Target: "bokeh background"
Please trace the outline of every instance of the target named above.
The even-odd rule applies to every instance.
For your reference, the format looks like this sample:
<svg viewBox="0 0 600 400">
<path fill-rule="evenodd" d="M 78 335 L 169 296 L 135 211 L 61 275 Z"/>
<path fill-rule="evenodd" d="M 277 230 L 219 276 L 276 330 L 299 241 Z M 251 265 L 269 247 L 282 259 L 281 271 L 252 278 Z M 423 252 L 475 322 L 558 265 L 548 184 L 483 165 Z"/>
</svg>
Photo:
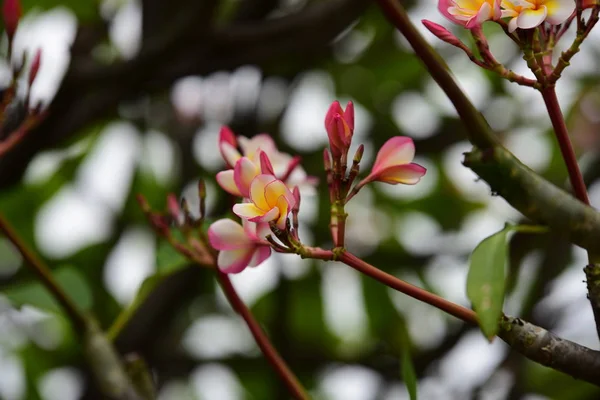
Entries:
<svg viewBox="0 0 600 400">
<path fill-rule="evenodd" d="M 355 145 L 365 143 L 364 169 L 369 167 L 378 148 L 393 135 L 408 135 L 416 141 L 417 161 L 429 170 L 422 182 L 414 187 L 377 185 L 365 189 L 349 204 L 348 247 L 375 266 L 466 306 L 465 283 L 470 252 L 485 236 L 523 218 L 460 163 L 469 146 L 453 108 L 398 33 L 387 22 L 377 7 L 364 0 L 248 0 L 163 2 L 151 0 L 23 0 L 26 13 L 16 36 L 14 63 L 37 48 L 43 48 L 42 66 L 31 97 L 52 105 L 50 118 L 0 163 L 0 210 L 53 268 L 57 278 L 80 306 L 93 312 L 106 330 L 126 308 L 132 315 L 115 340 L 121 353 L 140 353 L 152 367 L 161 400 L 285 399 L 289 396 L 264 359 L 242 321 L 231 309 L 210 272 L 186 263 L 155 237 L 134 200 L 142 192 L 155 208 L 164 208 L 166 193 L 175 192 L 197 205 L 196 181 L 204 178 L 208 188 L 208 219 L 229 213 L 230 199 L 215 185 L 214 174 L 224 167 L 217 148 L 218 129 L 225 123 L 242 136 L 269 132 L 283 151 L 302 155 L 307 172 L 324 180 L 321 157 L 327 139 L 322 122 L 330 102 L 353 100 L 356 107 Z M 420 399 L 597 399 L 599 389 L 525 360 L 498 340 L 488 343 L 477 329 L 383 286 L 344 266 L 276 255 L 261 266 L 231 277 L 236 287 L 290 365 L 315 398 L 336 400 L 409 399 L 399 371 L 403 341 L 408 332 Z M 77 341 L 60 309 L 35 280 L 11 245 L 0 237 L 0 398 L 58 400 L 97 399 Z M 584 283 L 585 254 L 554 233 L 512 236 L 505 310 L 597 350 L 598 341 Z M 561 187 L 566 185 L 566 173 L 539 94 L 503 81 L 471 64 L 465 55 L 423 31 L 429 42 L 439 50 L 466 92 L 505 143 L 522 161 Z M 600 31 L 596 28 L 559 83 L 558 92 L 589 187 L 592 203 L 600 207 L 600 90 Z M 322 184 L 316 193 L 302 197 L 301 236 L 309 244 L 329 246 L 327 190 Z M 527 74 L 518 49 L 492 24 L 484 26 L 497 59 L 520 73 Z M 470 44 L 469 37 L 442 19 L 433 0 L 405 2 L 416 25 L 425 18 L 445 25 Z M 2 81 L 8 85 L 11 63 L 3 60 Z M 135 297 L 143 283 L 154 290 L 146 298 Z"/>
</svg>

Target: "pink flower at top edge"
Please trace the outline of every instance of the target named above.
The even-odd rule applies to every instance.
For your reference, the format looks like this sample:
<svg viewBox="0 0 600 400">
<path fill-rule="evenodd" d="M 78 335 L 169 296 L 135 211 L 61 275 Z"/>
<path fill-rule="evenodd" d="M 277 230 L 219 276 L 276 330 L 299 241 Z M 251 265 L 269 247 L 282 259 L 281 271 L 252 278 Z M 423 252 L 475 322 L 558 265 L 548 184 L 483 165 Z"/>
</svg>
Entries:
<svg viewBox="0 0 600 400">
<path fill-rule="evenodd" d="M 271 255 L 271 247 L 264 241 L 264 237 L 271 232 L 267 224 L 258 224 L 248 221 L 243 221 L 243 226 L 236 222 L 230 219 L 221 219 L 211 224 L 208 230 L 208 235 L 209 241 L 212 247 L 219 251 L 217 262 L 219 269 L 225 273 L 238 273 L 244 270 L 248 266 L 253 267 L 257 266 L 266 260 Z"/>
<path fill-rule="evenodd" d="M 500 0 L 439 0 L 438 5 L 438 9 L 446 18 L 455 23 L 463 26 L 468 29 L 472 29 L 478 27 L 484 22 L 490 20 L 497 20 L 501 18 Z"/>
<path fill-rule="evenodd" d="M 412 162 L 415 154 L 415 148 L 413 140 L 408 137 L 396 136 L 388 140 L 381 148 L 378 153 L 371 172 L 360 184 L 361 186 L 369 182 L 376 181 L 384 182 L 390 184 L 404 184 L 413 185 L 417 183 L 426 172 L 425 168 L 417 164 Z"/>
</svg>

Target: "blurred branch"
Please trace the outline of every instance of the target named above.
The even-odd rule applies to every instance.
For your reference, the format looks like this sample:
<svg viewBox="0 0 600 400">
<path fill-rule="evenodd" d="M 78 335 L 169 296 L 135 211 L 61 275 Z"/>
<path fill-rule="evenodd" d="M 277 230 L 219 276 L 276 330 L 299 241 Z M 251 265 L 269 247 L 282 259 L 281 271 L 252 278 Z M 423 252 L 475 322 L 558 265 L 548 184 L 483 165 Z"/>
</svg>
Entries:
<svg viewBox="0 0 600 400">
<path fill-rule="evenodd" d="M 40 150 L 57 145 L 74 136 L 87 125 L 103 118 L 114 116 L 120 102 L 151 91 L 166 90 L 176 79 L 189 75 L 210 73 L 219 70 L 230 70 L 245 64 L 264 66 L 287 57 L 295 57 L 306 59 L 306 55 L 326 49 L 331 41 L 361 15 L 369 4 L 369 0 L 331 0 L 311 5 L 293 14 L 277 18 L 236 25 L 214 27 L 209 23 L 199 25 L 198 14 L 182 7 L 176 21 L 168 26 L 176 31 L 159 32 L 145 43 L 137 57 L 132 60 L 108 66 L 102 65 L 90 58 L 78 57 L 73 60 L 58 92 L 50 107 L 51 115 L 9 153 L 0 159 L 0 188 L 16 183 L 20 178 L 30 160 Z M 202 9 L 199 5 L 195 11 Z"/>
<path fill-rule="evenodd" d="M 217 270 L 217 278 L 232 306 L 235 311 L 240 314 L 246 323 L 257 343 L 264 355 L 270 363 L 296 399 L 305 400 L 310 398 L 294 374 L 288 367 L 285 362 L 270 343 L 270 341 L 262 330 L 250 311 L 239 297 L 227 274 L 225 274 Z"/>
<path fill-rule="evenodd" d="M 58 302 L 64 310 L 76 332 L 81 338 L 86 359 L 103 394 L 119 400 L 143 400 L 137 393 L 132 384 L 116 351 L 109 342 L 94 320 L 84 314 L 58 284 L 52 275 L 50 268 L 44 264 L 34 252 L 28 248 L 5 218 L 0 214 L 0 230 L 17 249 L 27 265 L 29 265 L 40 281 Z"/>
<path fill-rule="evenodd" d="M 600 386 L 600 352 L 561 338 L 542 328 L 517 318 L 505 316 L 502 320 L 500 326 L 499 336 L 514 349 L 535 362 L 565 373 L 575 378 Z"/>
<path fill-rule="evenodd" d="M 64 291 L 56 281 L 52 275 L 50 268 L 30 249 L 26 245 L 3 215 L 0 215 L 0 230 L 17 249 L 25 262 L 31 269 L 43 285 L 59 303 L 65 312 L 77 333 L 82 334 L 86 331 L 88 319 L 72 300 Z"/>
</svg>

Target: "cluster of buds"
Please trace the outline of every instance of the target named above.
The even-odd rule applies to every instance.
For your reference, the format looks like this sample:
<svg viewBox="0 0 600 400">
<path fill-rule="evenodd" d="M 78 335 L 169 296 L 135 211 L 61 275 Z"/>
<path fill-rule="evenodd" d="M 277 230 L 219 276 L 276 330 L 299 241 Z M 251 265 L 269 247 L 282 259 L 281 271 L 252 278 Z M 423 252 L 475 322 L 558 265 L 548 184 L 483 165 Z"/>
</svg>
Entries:
<svg viewBox="0 0 600 400">
<path fill-rule="evenodd" d="M 163 212 L 153 210 L 143 195 L 138 194 L 137 200 L 141 208 L 157 235 L 167 240 L 171 246 L 181 254 L 200 265 L 208 267 L 212 267 L 216 256 L 215 252 L 207 244 L 207 240 L 204 230 L 206 210 L 206 191 L 204 181 L 199 181 L 198 185 L 199 207 L 199 218 L 194 217 L 185 198 L 178 201 L 177 197 L 172 193 L 167 196 L 167 210 Z"/>
<path fill-rule="evenodd" d="M 44 115 L 41 110 L 41 102 L 30 108 L 30 98 L 31 88 L 37 77 L 41 62 L 41 49 L 37 49 L 27 71 L 25 71 L 26 59 L 24 54 L 21 62 L 14 66 L 11 83 L 2 93 L 0 100 L 0 157 L 13 147 L 32 129 L 43 119 Z M 14 38 L 22 13 L 21 6 L 19 0 L 4 0 L 2 14 L 8 41 L 8 50 L 7 57 L 10 61 L 12 55 Z M 26 87 L 26 95 L 24 100 L 17 98 L 17 82 L 19 77 L 27 72 Z"/>
<path fill-rule="evenodd" d="M 480 57 L 455 36 L 442 26 L 427 20 L 422 21 L 427 28 L 440 39 L 463 50 L 475 64 L 481 67 L 498 73 L 505 78 L 523 85 L 541 89 L 552 85 L 559 79 L 562 72 L 599 19 L 600 6 L 598 0 L 439 0 L 438 9 L 449 20 L 470 30 Z M 488 42 L 481 27 L 486 20 L 499 24 L 510 38 L 520 46 L 530 69 L 534 72 L 536 79 L 528 79 L 509 70 L 496 60 L 489 48 Z M 574 20 L 578 28 L 576 37 L 568 50 L 562 53 L 556 65 L 552 64 L 552 55 L 557 43 L 569 28 Z M 589 8 L 593 9 L 586 21 L 583 17 L 582 12 Z"/>
<path fill-rule="evenodd" d="M 151 224 L 159 235 L 167 239 L 177 251 L 199 264 L 218 267 L 223 273 L 239 273 L 247 267 L 255 267 L 264 262 L 273 252 L 292 253 L 315 258 L 330 257 L 329 253 L 303 245 L 298 235 L 301 188 L 307 189 L 314 188 L 317 182 L 316 178 L 308 176 L 300 164 L 300 158 L 279 151 L 271 137 L 263 133 L 251 138 L 236 135 L 227 127 L 222 127 L 219 138 L 219 148 L 227 168 L 216 175 L 217 183 L 228 193 L 240 199 L 231 210 L 241 221 L 226 218 L 220 219 L 210 225 L 206 235 L 202 230 L 205 213 L 204 205 L 205 189 L 201 182 L 199 189 L 201 219 L 193 219 L 184 198 L 180 204 L 173 194 L 167 198 L 168 211 L 164 213 L 153 212 L 143 197 L 138 199 Z M 412 162 L 415 151 L 413 140 L 406 137 L 394 137 L 388 140 L 379 151 L 371 172 L 363 179 L 356 182 L 364 146 L 360 145 L 348 172 L 346 159 L 354 131 L 354 107 L 350 101 L 344 111 L 336 100 L 331 106 L 325 117 L 325 126 L 330 142 L 330 148 L 325 150 L 325 165 L 332 209 L 332 235 L 337 247 L 343 246 L 343 224 L 345 220 L 344 205 L 366 184 L 377 181 L 393 184 L 416 184 L 426 172 L 425 168 Z M 183 233 L 184 241 L 179 241 L 172 233 L 173 224 Z"/>
</svg>

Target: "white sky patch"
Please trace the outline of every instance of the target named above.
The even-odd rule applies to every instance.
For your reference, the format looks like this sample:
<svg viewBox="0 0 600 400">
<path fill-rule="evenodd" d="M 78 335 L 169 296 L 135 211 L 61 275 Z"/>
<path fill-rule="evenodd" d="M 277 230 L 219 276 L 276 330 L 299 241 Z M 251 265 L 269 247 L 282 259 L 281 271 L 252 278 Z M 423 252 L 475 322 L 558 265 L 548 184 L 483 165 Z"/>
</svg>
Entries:
<svg viewBox="0 0 600 400">
<path fill-rule="evenodd" d="M 38 383 L 40 393 L 45 400 L 76 400 L 80 399 L 84 389 L 84 382 L 80 372 L 73 368 L 66 367 L 53 369 L 45 373 L 41 378 Z"/>
<path fill-rule="evenodd" d="M 257 351 L 257 346 L 247 327 L 242 319 L 237 314 L 230 317 L 221 315 L 203 315 L 191 324 L 185 332 L 183 336 L 182 343 L 183 348 L 191 355 L 200 359 L 216 359 L 238 354 L 249 354 Z"/>
<path fill-rule="evenodd" d="M 361 366 L 353 365 L 343 365 L 332 367 L 324 371 L 318 385 L 319 391 L 327 400 L 375 400 L 381 384 L 381 378 L 375 371 Z"/>
<path fill-rule="evenodd" d="M 107 259 L 104 269 L 104 281 L 109 292 L 123 305 L 128 304 L 133 300 L 142 282 L 155 271 L 155 238 L 153 234 L 148 228 L 135 228 L 127 229 L 119 240 L 117 244 L 112 250 Z"/>
<path fill-rule="evenodd" d="M 221 364 L 213 363 L 205 364 L 197 368 L 191 373 L 190 378 L 192 385 L 195 389 L 196 393 L 201 399 L 208 400 L 236 400 L 244 398 L 244 388 L 235 373 L 229 368 Z"/>
</svg>

